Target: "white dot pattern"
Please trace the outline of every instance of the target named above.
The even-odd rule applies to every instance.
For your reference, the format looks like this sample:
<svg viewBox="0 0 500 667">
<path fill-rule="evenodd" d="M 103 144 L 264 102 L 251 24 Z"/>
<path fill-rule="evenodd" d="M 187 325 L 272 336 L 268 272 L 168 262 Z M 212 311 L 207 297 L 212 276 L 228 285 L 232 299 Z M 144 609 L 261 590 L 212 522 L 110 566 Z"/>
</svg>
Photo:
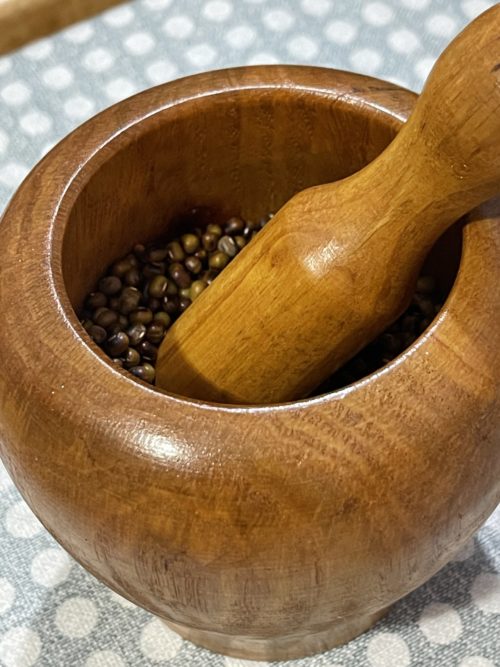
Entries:
<svg viewBox="0 0 500 667">
<path fill-rule="evenodd" d="M 77 121 L 86 119 L 93 111 L 95 107 L 95 103 L 93 100 L 81 95 L 74 95 L 66 100 L 63 107 L 65 113 L 68 117 Z"/>
<path fill-rule="evenodd" d="M 370 48 L 360 49 L 353 52 L 350 57 L 350 61 L 353 67 L 357 70 L 361 70 L 369 74 L 373 74 L 379 70 L 383 60 L 383 56 L 375 50 Z"/>
<path fill-rule="evenodd" d="M 10 106 L 20 106 L 26 103 L 30 98 L 32 93 L 30 88 L 22 81 L 15 81 L 8 84 L 3 88 L 1 89 L 0 94 L 3 102 Z"/>
<path fill-rule="evenodd" d="M 116 102 L 130 96 L 136 92 L 137 92 L 137 86 L 130 79 L 123 77 L 118 77 L 106 84 L 105 91 L 110 101 Z"/>
<path fill-rule="evenodd" d="M 34 109 L 22 116 L 20 120 L 20 126 L 26 135 L 30 136 L 43 135 L 48 133 L 52 126 L 52 119 L 45 113 L 37 109 Z"/>
<path fill-rule="evenodd" d="M 407 29 L 402 29 L 391 32 L 388 37 L 388 43 L 391 48 L 398 53 L 405 54 L 409 54 L 414 52 L 419 47 L 420 43 L 419 37 L 413 32 Z"/>
<path fill-rule="evenodd" d="M 186 55 L 187 59 L 195 68 L 200 69 L 204 68 L 206 64 L 212 64 L 216 57 L 217 53 L 216 49 L 206 42 L 192 47 L 187 50 Z"/>
<path fill-rule="evenodd" d="M 69 27 L 63 34 L 63 38 L 72 43 L 77 44 L 82 44 L 89 41 L 95 33 L 94 28 L 89 23 L 84 23 Z"/>
<path fill-rule="evenodd" d="M 132 8 L 133 7 L 125 6 L 118 7 L 110 10 L 104 14 L 103 20 L 106 24 L 115 28 L 120 28 L 124 26 L 128 25 L 134 20 L 135 14 Z"/>
<path fill-rule="evenodd" d="M 42 644 L 39 635 L 31 629 L 24 626 L 20 626 L 9 629 L 0 640 L 0 657 L 5 667 L 30 667 L 38 661 L 41 651 Z"/>
<path fill-rule="evenodd" d="M 145 73 L 148 81 L 154 84 L 161 84 L 173 78 L 177 71 L 176 65 L 170 61 L 166 60 L 156 60 L 146 67 Z"/>
<path fill-rule="evenodd" d="M 175 633 L 168 628 L 163 622 L 158 619 L 154 619 L 146 624 L 141 631 L 140 642 L 140 648 L 145 657 L 154 662 L 159 662 L 172 659 L 178 654 L 182 644 L 182 639 Z"/>
<path fill-rule="evenodd" d="M 148 33 L 142 32 L 144 33 L 134 33 L 127 37 L 124 43 L 126 48 L 131 54 L 141 56 L 151 52 L 154 48 L 156 43 L 153 37 Z"/>
<path fill-rule="evenodd" d="M 363 7 L 362 15 L 364 20 L 368 23 L 375 26 L 384 26 L 388 24 L 393 20 L 394 12 L 390 6 L 381 2 L 371 2 Z"/>
<path fill-rule="evenodd" d="M 150 86 L 204 70 L 249 64 L 297 63 L 359 71 L 420 91 L 439 53 L 467 22 L 494 4 L 494 0 L 351 0 L 182 0 L 138 0 L 126 2 L 94 18 L 0 58 L 0 195 L 4 207 L 35 162 L 76 126 L 104 108 Z M 56 666 L 109 667 L 169 665 L 173 667 L 268 667 L 272 663 L 219 656 L 184 642 L 145 610 L 109 590 L 89 575 L 53 540 L 20 497 L 4 467 L 0 463 L 0 664 L 4 667 Z M 500 620 L 500 507 L 487 523 L 432 580 L 395 605 L 388 616 L 367 633 L 325 655 L 297 660 L 293 667 L 403 667 L 444 665 L 452 667 L 497 667 Z"/>
<path fill-rule="evenodd" d="M 224 0 L 211 0 L 205 3 L 202 12 L 203 16 L 209 20 L 217 22 L 226 21 L 231 15 L 233 11 L 233 4 Z"/>
<path fill-rule="evenodd" d="M 318 47 L 315 41 L 309 37 L 304 35 L 297 35 L 288 40 L 287 47 L 288 52 L 295 58 L 301 57 L 305 61 L 309 61 L 316 57 L 318 53 Z"/>
<path fill-rule="evenodd" d="M 408 667 L 411 662 L 410 652 L 407 644 L 404 639 L 394 633 L 386 632 L 381 632 L 370 640 L 367 647 L 367 657 L 370 667 Z"/>
<path fill-rule="evenodd" d="M 279 57 L 275 54 L 271 52 L 267 52 L 258 52 L 253 55 L 249 57 L 245 64 L 252 65 L 273 64 L 277 64 L 279 61 Z"/>
<path fill-rule="evenodd" d="M 4 466 L 0 460 L 0 493 L 7 493 L 14 485 L 12 479 Z M 9 145 L 9 138 L 6 132 L 0 129 L 0 154 L 4 154 L 6 152 Z"/>
<path fill-rule="evenodd" d="M 346 45 L 352 43 L 358 32 L 358 27 L 346 21 L 339 20 L 333 21 L 328 24 L 325 30 L 326 37 L 331 41 L 339 45 Z"/>
<path fill-rule="evenodd" d="M 109 69 L 114 64 L 115 58 L 113 54 L 106 48 L 98 48 L 88 52 L 84 57 L 83 63 L 87 69 L 93 72 L 102 72 Z"/>
<path fill-rule="evenodd" d="M 6 56 L 2 59 L 0 59 L 0 75 L 3 75 L 10 71 L 12 67 L 12 61 L 10 57 Z"/>
<path fill-rule="evenodd" d="M 229 30 L 225 36 L 225 40 L 230 47 L 240 50 L 248 48 L 256 39 L 256 32 L 250 25 L 239 25 Z"/>
<path fill-rule="evenodd" d="M 0 579 L 0 615 L 5 614 L 12 606 L 15 599 L 16 593 L 15 589 L 13 584 L 6 579 L 2 577 Z"/>
<path fill-rule="evenodd" d="M 487 614 L 500 614 L 500 573 L 483 572 L 479 574 L 473 583 L 471 590 L 471 596 L 474 603 L 481 611 Z"/>
<path fill-rule="evenodd" d="M 51 54 L 53 50 L 53 46 L 52 42 L 48 39 L 43 39 L 28 46 L 23 49 L 23 56 L 28 59 L 34 61 L 40 61 L 45 59 Z"/>
<path fill-rule="evenodd" d="M 434 602 L 428 605 L 424 610 L 418 622 L 421 631 L 431 643 L 445 645 L 457 640 L 460 636 L 462 632 L 462 625 L 460 617 L 457 611 L 448 604 Z"/>
<path fill-rule="evenodd" d="M 85 663 L 85 667 L 125 667 L 126 664 L 120 655 L 112 651 L 106 650 L 102 651 L 96 651 L 90 656 L 88 658 Z"/>
<path fill-rule="evenodd" d="M 66 580 L 71 570 L 72 562 L 68 554 L 60 548 L 48 548 L 37 553 L 32 562 L 31 567 L 31 577 L 34 583 L 48 588 L 52 588 L 60 584 Z"/>
<path fill-rule="evenodd" d="M 331 0 L 301 0 L 301 7 L 304 14 L 309 15 L 316 17 L 322 17 L 328 14 L 332 9 L 333 5 Z"/>
<path fill-rule="evenodd" d="M 439 37 L 440 35 L 448 38 L 453 36 L 456 31 L 456 23 L 455 19 L 448 15 L 444 14 L 434 14 L 426 22 L 426 28 L 428 32 Z"/>
<path fill-rule="evenodd" d="M 165 9 L 170 6 L 173 2 L 173 0 L 143 0 L 143 5 L 148 9 L 153 11 L 157 11 Z"/>
<path fill-rule="evenodd" d="M 264 13 L 263 18 L 264 26 L 270 30 L 276 32 L 285 32 L 291 28 L 295 21 L 294 16 L 288 11 L 284 9 L 273 9 Z"/>
<path fill-rule="evenodd" d="M 173 16 L 166 21 L 164 25 L 164 31 L 169 37 L 180 40 L 186 39 L 194 30 L 194 22 L 190 17 L 183 15 Z"/>
<path fill-rule="evenodd" d="M 55 90 L 62 90 L 69 87 L 72 83 L 74 78 L 72 71 L 67 67 L 63 65 L 57 65 L 59 66 L 52 67 L 45 71 L 42 76 L 44 84 L 49 88 Z"/>
<path fill-rule="evenodd" d="M 458 667 L 496 667 L 494 663 L 490 660 L 481 656 L 470 656 L 460 661 Z"/>
<path fill-rule="evenodd" d="M 256 661 L 237 658 L 226 656 L 224 659 L 224 667 L 271 667 L 270 663 L 265 661 Z"/>
<path fill-rule="evenodd" d="M 69 638 L 81 638 L 89 635 L 96 625 L 98 618 L 98 614 L 96 606 L 92 600 L 80 597 L 74 597 L 63 602 L 56 610 L 55 623 L 62 635 Z"/>
<path fill-rule="evenodd" d="M 22 501 L 18 501 L 10 506 L 5 515 L 4 523 L 7 531 L 14 537 L 27 539 L 32 537 L 41 532 L 43 528 L 41 524 L 26 504 Z M 14 176 L 14 181 L 19 181 L 26 176 L 27 170 L 20 165 L 13 164 L 7 164 L 5 168 L 10 168 Z M 0 181 L 2 177 L 2 171 L 0 171 Z"/>
</svg>

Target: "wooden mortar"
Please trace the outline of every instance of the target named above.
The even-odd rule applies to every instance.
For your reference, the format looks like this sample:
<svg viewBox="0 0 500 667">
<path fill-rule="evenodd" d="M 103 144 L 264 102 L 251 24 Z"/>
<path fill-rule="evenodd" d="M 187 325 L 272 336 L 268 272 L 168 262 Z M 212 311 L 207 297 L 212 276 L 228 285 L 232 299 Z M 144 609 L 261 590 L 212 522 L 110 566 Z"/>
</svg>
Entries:
<svg viewBox="0 0 500 667">
<path fill-rule="evenodd" d="M 123 370 L 113 368 L 82 328 L 74 311 L 108 265 L 136 243 L 164 234 L 171 218 L 192 205 L 207 205 L 252 219 L 277 209 L 299 189 L 351 175 L 381 152 L 410 113 L 416 95 L 385 82 L 348 73 L 313 68 L 269 66 L 203 74 L 155 88 L 110 108 L 71 134 L 36 167 L 13 198 L 3 218 L 0 252 L 0 355 L 1 457 L 27 502 L 46 527 L 81 564 L 111 588 L 165 620 L 176 632 L 204 646 L 236 656 L 269 660 L 301 657 L 346 641 L 373 625 L 390 605 L 435 574 L 481 525 L 500 499 L 499 399 L 500 351 L 500 230 L 497 206 L 483 207 L 465 227 L 459 272 L 441 314 L 413 346 L 380 371 L 343 390 L 301 402 L 262 407 L 222 406 L 171 396 L 135 380 Z M 445 253 L 434 257 L 445 278 L 451 279 L 456 259 Z"/>
</svg>

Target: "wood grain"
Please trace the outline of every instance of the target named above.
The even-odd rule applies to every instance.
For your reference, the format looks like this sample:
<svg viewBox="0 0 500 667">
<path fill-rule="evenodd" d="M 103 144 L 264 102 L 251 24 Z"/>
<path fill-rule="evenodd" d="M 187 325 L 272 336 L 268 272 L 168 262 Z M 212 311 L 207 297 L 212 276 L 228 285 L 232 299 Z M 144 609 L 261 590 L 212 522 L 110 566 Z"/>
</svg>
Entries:
<svg viewBox="0 0 500 667">
<path fill-rule="evenodd" d="M 342 391 L 280 407 L 233 407 L 180 399 L 132 379 L 126 372 L 114 368 L 87 336 L 74 311 L 105 266 L 136 242 L 168 231 L 165 221 L 189 204 L 222 205 L 251 218 L 283 204 L 298 190 L 352 174 L 383 150 L 400 128 L 417 98 L 411 93 L 375 79 L 322 69 L 278 66 L 206 73 L 156 88 L 116 105 L 79 128 L 43 159 L 13 198 L 3 218 L 0 251 L 0 454 L 22 494 L 45 526 L 80 563 L 111 588 L 170 623 L 183 634 L 218 651 L 267 660 L 304 656 L 350 638 L 375 621 L 387 607 L 428 579 L 464 545 L 500 500 L 500 392 L 500 220 L 498 207 L 481 212 L 465 227 L 461 263 L 454 286 L 437 320 L 412 347 L 383 370 Z M 440 253 L 435 259 L 444 272 L 456 264 Z"/>
<path fill-rule="evenodd" d="M 340 182 L 307 189 L 292 198 L 257 237 L 167 333 L 161 345 L 156 368 L 156 384 L 173 393 L 211 401 L 250 404 L 275 403 L 303 398 L 392 323 L 408 306 L 421 265 L 430 248 L 447 227 L 472 208 L 500 191 L 500 73 L 494 68 L 500 61 L 500 5 L 496 5 L 468 26 L 441 55 L 408 122 L 388 148 L 362 171 Z M 288 126 L 278 141 L 286 144 Z"/>
<path fill-rule="evenodd" d="M 120 3 L 124 0 L 1 0 L 0 5 L 0 54 L 5 54 L 34 40 L 51 34 L 71 24 L 89 17 Z"/>
</svg>

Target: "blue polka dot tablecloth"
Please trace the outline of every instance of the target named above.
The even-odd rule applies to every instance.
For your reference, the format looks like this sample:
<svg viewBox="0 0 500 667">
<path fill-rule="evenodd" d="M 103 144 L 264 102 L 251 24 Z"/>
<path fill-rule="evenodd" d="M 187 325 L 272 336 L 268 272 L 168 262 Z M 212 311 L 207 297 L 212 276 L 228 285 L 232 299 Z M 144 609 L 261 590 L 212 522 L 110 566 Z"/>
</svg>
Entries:
<svg viewBox="0 0 500 667">
<path fill-rule="evenodd" d="M 368 73 L 419 91 L 438 54 L 466 23 L 494 3 L 483 0 L 137 0 L 123 5 L 0 59 L 0 201 L 3 207 L 27 172 L 58 140 L 97 111 L 144 88 L 190 73 L 235 65 L 282 62 L 314 64 Z M 255 663 L 216 655 L 180 639 L 158 620 L 107 589 L 76 564 L 46 532 L 18 494 L 4 468 L 0 466 L 0 663 L 6 667 L 111 667 L 165 665 L 176 667 L 265 667 L 265 662 Z M 500 507 L 460 554 L 425 585 L 398 603 L 376 627 L 348 644 L 315 657 L 284 663 L 299 667 L 500 667 Z"/>
</svg>

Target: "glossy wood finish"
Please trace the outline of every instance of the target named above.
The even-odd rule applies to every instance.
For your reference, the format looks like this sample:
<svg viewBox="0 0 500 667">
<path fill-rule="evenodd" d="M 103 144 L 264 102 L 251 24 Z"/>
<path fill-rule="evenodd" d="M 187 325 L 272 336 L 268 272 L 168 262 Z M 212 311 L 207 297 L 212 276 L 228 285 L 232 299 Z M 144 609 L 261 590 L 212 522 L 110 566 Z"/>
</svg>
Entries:
<svg viewBox="0 0 500 667">
<path fill-rule="evenodd" d="M 347 176 L 383 150 L 408 115 L 416 96 L 388 83 L 349 74 L 318 69 L 276 66 L 205 74 L 157 88 L 117 105 L 85 124 L 52 151 L 30 175 L 8 207 L 2 223 L 0 287 L 0 398 L 1 456 L 29 505 L 61 544 L 102 582 L 169 622 L 183 634 L 219 651 L 264 659 L 296 657 L 324 649 L 365 629 L 392 603 L 428 579 L 462 547 L 500 499 L 499 398 L 500 326 L 500 227 L 495 208 L 465 228 L 462 262 L 455 285 L 437 321 L 407 352 L 378 373 L 340 392 L 282 406 L 246 408 L 183 400 L 154 389 L 111 367 L 101 351 L 90 342 L 73 311 L 104 267 L 137 240 L 151 238 L 165 229 L 165 221 L 187 205 L 224 203 L 229 211 L 253 217 L 279 206 L 301 188 Z"/>
<path fill-rule="evenodd" d="M 120 4 L 124 0 L 0 0 L 0 54 L 5 54 L 12 50 L 20 47 L 33 40 L 46 36 L 71 24 L 89 17 L 102 11 L 114 5 Z"/>
<path fill-rule="evenodd" d="M 161 345 L 156 368 L 156 384 L 172 392 L 205 400 L 250 404 L 273 403 L 304 398 L 402 314 L 407 307 L 425 256 L 444 230 L 466 212 L 500 191 L 500 3 L 470 24 L 441 55 L 408 122 L 388 148 L 366 168 L 343 181 L 301 191 L 281 209 L 254 242 L 235 258 L 221 279 L 216 281 L 168 331 Z"/>
</svg>

